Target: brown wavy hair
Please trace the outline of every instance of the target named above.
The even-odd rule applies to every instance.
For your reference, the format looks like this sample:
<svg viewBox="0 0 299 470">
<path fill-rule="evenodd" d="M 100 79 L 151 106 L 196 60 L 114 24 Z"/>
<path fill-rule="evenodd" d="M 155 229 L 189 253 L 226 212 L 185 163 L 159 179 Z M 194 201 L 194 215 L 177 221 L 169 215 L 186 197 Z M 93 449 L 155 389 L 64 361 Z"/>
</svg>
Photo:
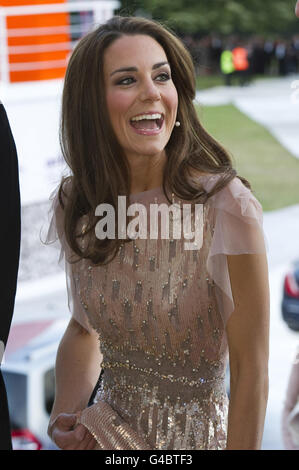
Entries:
<svg viewBox="0 0 299 470">
<path fill-rule="evenodd" d="M 115 209 L 116 230 L 117 234 L 117 196 L 122 195 L 129 196 L 131 185 L 130 168 L 123 150 L 117 140 L 108 117 L 105 98 L 105 86 L 103 72 L 103 52 L 117 39 L 124 35 L 148 35 L 157 41 L 164 49 L 172 71 L 172 78 L 178 94 L 178 105 L 177 118 L 181 124 L 180 128 L 173 132 L 165 148 L 167 159 L 163 175 L 163 191 L 169 203 L 171 193 L 184 200 L 191 200 L 193 204 L 203 202 L 222 188 L 237 175 L 228 152 L 204 129 L 199 120 L 193 102 L 196 91 L 195 72 L 191 56 L 179 38 L 171 30 L 155 21 L 137 17 L 129 17 L 115 16 L 82 38 L 76 46 L 69 60 L 64 83 L 60 127 L 60 144 L 64 158 L 71 170 L 71 176 L 62 179 L 59 189 L 59 200 L 64 212 L 64 228 L 66 240 L 73 251 L 80 259 L 85 258 L 89 259 L 95 264 L 107 264 L 115 257 L 121 243 L 133 240 L 109 239 L 101 240 L 96 238 L 94 228 L 99 219 L 94 215 L 96 206 L 102 203 L 112 204 Z M 223 173 L 211 192 L 207 193 L 192 177 L 198 173 Z M 83 249 L 77 238 L 84 235 L 76 233 L 77 224 L 82 215 L 89 215 L 85 234 L 89 232 L 88 243 Z M 250 190 L 250 183 L 244 178 L 237 176 Z"/>
</svg>

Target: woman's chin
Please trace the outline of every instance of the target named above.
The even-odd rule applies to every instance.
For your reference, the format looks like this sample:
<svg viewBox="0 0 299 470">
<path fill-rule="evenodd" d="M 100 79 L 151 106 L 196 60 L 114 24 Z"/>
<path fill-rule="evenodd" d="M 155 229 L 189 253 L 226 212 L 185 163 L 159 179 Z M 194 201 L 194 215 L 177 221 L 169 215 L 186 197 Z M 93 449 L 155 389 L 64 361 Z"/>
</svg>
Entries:
<svg viewBox="0 0 299 470">
<path fill-rule="evenodd" d="M 145 146 L 142 148 L 138 148 L 131 152 L 128 152 L 129 154 L 138 156 L 143 157 L 152 157 L 162 155 L 160 156 L 164 155 L 165 147 L 149 146 Z"/>
</svg>

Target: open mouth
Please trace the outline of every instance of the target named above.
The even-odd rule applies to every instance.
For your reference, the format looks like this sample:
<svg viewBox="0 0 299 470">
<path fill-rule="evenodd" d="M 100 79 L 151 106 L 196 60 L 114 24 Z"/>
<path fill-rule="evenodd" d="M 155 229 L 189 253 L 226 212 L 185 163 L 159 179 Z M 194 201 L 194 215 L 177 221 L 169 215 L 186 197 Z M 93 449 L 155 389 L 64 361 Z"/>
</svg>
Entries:
<svg viewBox="0 0 299 470">
<path fill-rule="evenodd" d="M 154 113 L 156 114 L 146 114 L 137 116 L 130 119 L 130 123 L 133 128 L 137 130 L 151 133 L 152 132 L 157 132 L 162 128 L 164 120 L 164 115 L 159 113 Z"/>
</svg>

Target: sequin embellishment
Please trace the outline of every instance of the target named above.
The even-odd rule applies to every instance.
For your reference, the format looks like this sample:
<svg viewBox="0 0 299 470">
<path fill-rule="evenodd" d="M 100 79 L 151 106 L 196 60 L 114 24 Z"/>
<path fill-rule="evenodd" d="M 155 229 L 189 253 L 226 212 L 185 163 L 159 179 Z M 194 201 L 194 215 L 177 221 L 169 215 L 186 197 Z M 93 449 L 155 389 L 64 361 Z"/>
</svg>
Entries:
<svg viewBox="0 0 299 470">
<path fill-rule="evenodd" d="M 74 277 L 75 290 L 93 327 L 98 333 L 100 349 L 103 358 L 101 365 L 104 372 L 95 400 L 105 400 L 127 424 L 148 442 L 152 449 L 179 450 L 214 449 L 224 449 L 226 445 L 228 402 L 225 387 L 226 351 L 221 351 L 224 328 L 217 302 L 217 288 L 207 271 L 205 262 L 213 235 L 213 227 L 210 223 L 210 211 L 204 208 L 204 233 L 203 244 L 200 250 L 184 250 L 184 239 L 163 239 L 153 240 L 137 239 L 127 243 L 122 243 L 114 260 L 106 267 L 89 267 L 85 261 L 76 270 Z M 160 194 L 157 202 L 165 202 L 165 198 Z"/>
</svg>

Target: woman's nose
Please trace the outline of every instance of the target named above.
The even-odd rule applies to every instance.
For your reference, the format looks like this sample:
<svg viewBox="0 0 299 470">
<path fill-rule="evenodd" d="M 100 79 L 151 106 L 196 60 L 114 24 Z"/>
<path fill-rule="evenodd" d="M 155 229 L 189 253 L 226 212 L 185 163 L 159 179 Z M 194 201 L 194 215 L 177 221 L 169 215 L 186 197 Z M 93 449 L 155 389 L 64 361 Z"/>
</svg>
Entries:
<svg viewBox="0 0 299 470">
<path fill-rule="evenodd" d="M 148 80 L 143 84 L 142 85 L 140 93 L 140 99 L 143 100 L 159 100 L 160 98 L 160 93 L 158 88 L 155 83 L 152 82 L 152 80 Z"/>
</svg>

